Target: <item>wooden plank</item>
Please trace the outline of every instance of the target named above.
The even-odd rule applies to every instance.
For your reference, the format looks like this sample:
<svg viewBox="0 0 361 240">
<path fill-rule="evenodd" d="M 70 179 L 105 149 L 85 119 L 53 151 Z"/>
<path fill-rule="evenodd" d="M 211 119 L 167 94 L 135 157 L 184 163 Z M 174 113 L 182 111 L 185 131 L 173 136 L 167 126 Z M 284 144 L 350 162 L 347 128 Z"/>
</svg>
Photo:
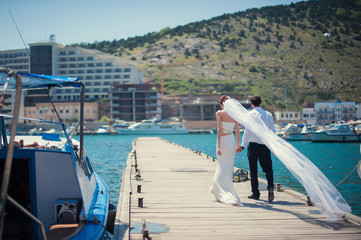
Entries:
<svg viewBox="0 0 361 240">
<path fill-rule="evenodd" d="M 267 191 L 265 181 L 260 179 L 261 200 L 255 200 L 246 198 L 250 193 L 250 182 L 234 183 L 235 188 L 244 206 L 240 207 L 225 205 L 215 201 L 214 197 L 209 191 L 217 163 L 211 158 L 175 144 L 153 137 L 141 137 L 136 140 L 135 148 L 138 168 L 140 169 L 140 179 L 136 179 L 134 167 L 129 168 L 132 164 L 129 159 L 124 175 L 120 197 L 121 209 L 116 210 L 122 217 L 116 220 L 120 222 L 127 221 L 124 216 L 128 214 L 128 235 L 114 235 L 112 239 L 143 239 L 142 235 L 135 228 L 129 232 L 129 227 L 137 226 L 144 218 L 147 224 L 164 227 L 167 231 L 162 232 L 151 225 L 147 226 L 151 239 L 268 239 L 272 238 L 287 239 L 361 239 L 360 218 L 351 214 L 346 219 L 352 219 L 353 223 L 341 218 L 335 222 L 331 222 L 326 218 L 314 207 L 306 205 L 307 196 L 287 188 L 284 192 L 275 192 L 275 200 L 271 204 L 267 200 Z M 127 173 L 130 180 L 125 188 L 124 177 Z M 141 185 L 141 192 L 131 191 L 131 189 L 137 189 L 137 185 Z M 139 197 L 143 202 L 143 207 L 138 206 Z M 125 195 L 130 197 L 127 201 L 123 200 Z M 127 190 L 130 194 L 125 194 Z"/>
</svg>

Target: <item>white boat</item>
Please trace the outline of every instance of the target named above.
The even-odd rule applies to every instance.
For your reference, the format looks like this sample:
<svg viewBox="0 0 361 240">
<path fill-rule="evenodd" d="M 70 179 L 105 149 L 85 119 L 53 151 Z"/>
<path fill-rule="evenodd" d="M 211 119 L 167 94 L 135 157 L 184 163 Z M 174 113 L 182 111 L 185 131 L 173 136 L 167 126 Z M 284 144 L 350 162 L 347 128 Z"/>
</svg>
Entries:
<svg viewBox="0 0 361 240">
<path fill-rule="evenodd" d="M 312 133 L 311 134 L 311 138 L 312 142 L 361 142 L 361 137 L 360 132 L 355 129 L 352 125 L 353 124 L 333 124 L 328 127 L 316 131 Z"/>
<path fill-rule="evenodd" d="M 283 137 L 285 140 L 292 141 L 310 141 L 311 139 L 311 132 L 313 131 L 312 127 L 308 125 L 304 125 L 300 131 L 300 127 L 296 124 L 288 124 L 284 129 L 284 133 Z"/>
<path fill-rule="evenodd" d="M 109 209 L 109 195 L 106 184 L 93 167 L 89 158 L 84 149 L 83 133 L 84 85 L 75 78 L 70 78 L 28 74 L 16 74 L 8 69 L 0 68 L 0 84 L 5 90 L 16 89 L 16 98 L 13 116 L 0 115 L 0 174 L 2 174 L 0 235 L 5 239 L 103 239 L 106 235 L 106 228 Z M 67 134 L 64 123 L 25 118 L 19 118 L 21 89 L 35 89 L 47 87 L 81 87 L 80 125 L 80 140 L 77 141 Z M 44 133 L 37 135 L 17 136 L 16 131 L 19 119 L 23 122 L 36 123 L 43 126 L 48 125 L 47 129 L 56 129 L 51 133 Z"/>
<path fill-rule="evenodd" d="M 113 127 L 114 126 L 106 125 L 101 125 L 103 126 L 99 127 L 96 133 L 99 135 L 111 135 L 116 134 L 116 132 Z"/>
<path fill-rule="evenodd" d="M 147 120 L 143 120 L 139 122 L 133 124 L 127 128 L 116 128 L 117 133 L 122 135 L 126 134 L 133 135 L 146 135 L 167 134 L 187 134 L 189 133 L 188 129 L 182 127 L 182 126 L 179 122 L 163 123 L 157 123 L 156 119 L 154 117 L 153 119 Z"/>
</svg>

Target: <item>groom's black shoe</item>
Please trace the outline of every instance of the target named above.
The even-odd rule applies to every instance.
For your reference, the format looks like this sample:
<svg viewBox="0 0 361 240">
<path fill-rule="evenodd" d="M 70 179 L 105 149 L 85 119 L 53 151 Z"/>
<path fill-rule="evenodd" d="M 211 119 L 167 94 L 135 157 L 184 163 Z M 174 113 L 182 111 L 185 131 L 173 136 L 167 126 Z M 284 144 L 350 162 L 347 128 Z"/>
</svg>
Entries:
<svg viewBox="0 0 361 240">
<path fill-rule="evenodd" d="M 274 198 L 274 193 L 273 188 L 269 188 L 271 189 L 268 189 L 268 200 L 269 202 L 273 202 Z"/>
<path fill-rule="evenodd" d="M 259 200 L 260 195 L 253 194 L 249 196 L 248 197 L 248 198 L 256 200 Z"/>
</svg>

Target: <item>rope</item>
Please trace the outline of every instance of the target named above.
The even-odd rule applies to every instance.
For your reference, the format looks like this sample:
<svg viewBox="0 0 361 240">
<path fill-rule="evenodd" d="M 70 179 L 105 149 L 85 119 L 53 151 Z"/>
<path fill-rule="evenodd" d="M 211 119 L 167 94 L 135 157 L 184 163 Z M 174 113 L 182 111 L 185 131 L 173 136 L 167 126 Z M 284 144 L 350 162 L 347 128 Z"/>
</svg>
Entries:
<svg viewBox="0 0 361 240">
<path fill-rule="evenodd" d="M 113 167 L 109 165 L 103 164 L 99 162 L 93 160 L 90 162 L 93 162 L 97 164 L 105 166 L 110 168 L 115 169 L 121 172 L 125 171 L 119 168 Z"/>
<path fill-rule="evenodd" d="M 336 185 L 334 186 L 336 187 L 340 185 L 342 183 L 356 170 L 357 166 L 357 164 L 352 171 L 340 182 Z"/>
</svg>

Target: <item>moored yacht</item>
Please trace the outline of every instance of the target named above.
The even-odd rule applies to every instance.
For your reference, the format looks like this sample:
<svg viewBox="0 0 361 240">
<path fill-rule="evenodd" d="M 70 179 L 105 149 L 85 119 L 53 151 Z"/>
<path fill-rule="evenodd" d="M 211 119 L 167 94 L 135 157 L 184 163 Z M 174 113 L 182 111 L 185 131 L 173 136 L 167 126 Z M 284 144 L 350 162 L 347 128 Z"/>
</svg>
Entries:
<svg viewBox="0 0 361 240">
<path fill-rule="evenodd" d="M 361 136 L 359 131 L 355 130 L 355 128 L 350 124 L 333 124 L 326 128 L 321 129 L 311 133 L 311 138 L 312 142 L 361 142 Z"/>
<path fill-rule="evenodd" d="M 127 128 L 116 128 L 117 133 L 120 134 L 131 134 L 146 135 L 167 134 L 187 134 L 189 133 L 188 129 L 184 128 L 180 122 L 160 123 L 157 122 L 155 118 L 152 118 L 154 119 L 144 120 L 133 124 Z"/>
</svg>

